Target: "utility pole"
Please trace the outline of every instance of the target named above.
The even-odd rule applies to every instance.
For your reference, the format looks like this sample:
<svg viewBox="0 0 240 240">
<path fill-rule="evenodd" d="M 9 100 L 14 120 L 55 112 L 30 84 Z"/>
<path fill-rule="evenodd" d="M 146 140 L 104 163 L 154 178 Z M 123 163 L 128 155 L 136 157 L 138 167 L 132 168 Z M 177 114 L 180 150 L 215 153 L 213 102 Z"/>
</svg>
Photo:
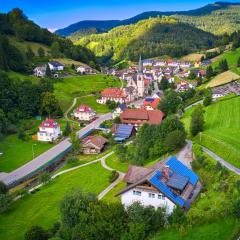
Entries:
<svg viewBox="0 0 240 240">
<path fill-rule="evenodd" d="M 34 160 L 35 153 L 34 155 L 34 146 L 36 146 L 36 144 L 32 144 L 32 155 Z"/>
</svg>

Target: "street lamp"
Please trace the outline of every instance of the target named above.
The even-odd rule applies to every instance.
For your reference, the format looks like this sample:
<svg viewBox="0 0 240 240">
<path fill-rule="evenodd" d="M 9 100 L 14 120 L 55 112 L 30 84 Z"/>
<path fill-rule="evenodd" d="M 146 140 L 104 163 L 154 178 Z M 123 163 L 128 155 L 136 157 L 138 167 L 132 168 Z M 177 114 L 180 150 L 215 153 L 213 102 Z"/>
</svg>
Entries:
<svg viewBox="0 0 240 240">
<path fill-rule="evenodd" d="M 34 160 L 34 146 L 38 145 L 36 144 L 32 144 L 32 154 Z"/>
</svg>

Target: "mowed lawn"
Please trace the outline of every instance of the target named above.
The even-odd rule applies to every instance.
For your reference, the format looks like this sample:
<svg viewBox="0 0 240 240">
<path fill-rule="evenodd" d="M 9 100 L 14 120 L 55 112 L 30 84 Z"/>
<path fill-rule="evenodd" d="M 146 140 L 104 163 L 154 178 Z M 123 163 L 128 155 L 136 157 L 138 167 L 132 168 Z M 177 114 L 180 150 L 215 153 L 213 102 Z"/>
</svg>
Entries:
<svg viewBox="0 0 240 240">
<path fill-rule="evenodd" d="M 69 106 L 70 106 L 72 102 L 74 97 L 86 96 L 87 95 L 94 93 L 99 92 L 108 87 L 112 87 L 115 86 L 119 87 L 121 85 L 119 80 L 118 80 L 113 77 L 109 77 L 105 75 L 87 75 L 83 76 L 76 76 L 62 79 L 58 82 L 54 84 L 54 92 L 56 96 L 59 101 L 63 111 L 66 111 Z"/>
<path fill-rule="evenodd" d="M 221 157 L 235 166 L 240 168 L 240 112 L 240 97 L 236 97 L 234 98 L 214 103 L 205 109 L 205 126 L 204 131 L 200 137 L 200 133 L 194 140 L 211 150 Z M 191 117 L 190 116 L 193 109 L 189 109 L 186 113 L 183 120 L 188 131 Z"/>
<path fill-rule="evenodd" d="M 9 172 L 16 169 L 20 167 L 29 161 L 33 159 L 32 146 L 33 148 L 35 157 L 41 154 L 54 146 L 53 144 L 47 143 L 43 143 L 31 140 L 25 141 L 20 140 L 16 134 L 8 136 L 7 137 L 0 141 L 0 150 L 3 154 L 0 158 L 0 172 Z"/>
<path fill-rule="evenodd" d="M 98 194 L 109 185 L 108 179 L 110 172 L 101 167 L 100 163 L 96 163 L 73 171 L 62 175 L 55 179 L 39 191 L 20 200 L 15 203 L 12 210 L 4 215 L 0 215 L 0 239 L 23 240 L 24 232 L 33 225 L 39 225 L 45 228 L 51 227 L 53 223 L 60 220 L 60 203 L 66 194 L 71 192 L 76 189 L 80 189 L 86 192 L 92 192 Z"/>
</svg>

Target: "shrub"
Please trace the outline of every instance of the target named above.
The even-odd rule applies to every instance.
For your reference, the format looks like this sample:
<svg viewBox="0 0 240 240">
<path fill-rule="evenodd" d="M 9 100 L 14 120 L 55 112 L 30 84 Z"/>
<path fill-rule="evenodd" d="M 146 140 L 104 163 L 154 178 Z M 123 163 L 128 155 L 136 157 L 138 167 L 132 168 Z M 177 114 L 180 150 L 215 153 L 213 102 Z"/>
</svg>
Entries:
<svg viewBox="0 0 240 240">
<path fill-rule="evenodd" d="M 6 184 L 4 182 L 0 181 L 0 194 L 6 194 L 8 191 Z"/>
<path fill-rule="evenodd" d="M 76 166 L 78 163 L 78 158 L 75 156 L 71 156 L 67 158 L 67 163 L 73 166 Z"/>
<path fill-rule="evenodd" d="M 111 173 L 111 175 L 109 177 L 109 182 L 111 183 L 115 181 L 119 176 L 119 173 L 115 170 L 114 169 Z"/>
<path fill-rule="evenodd" d="M 38 226 L 33 226 L 25 233 L 24 238 L 26 240 L 46 240 L 48 239 L 48 235 L 47 233 L 42 227 Z"/>
</svg>

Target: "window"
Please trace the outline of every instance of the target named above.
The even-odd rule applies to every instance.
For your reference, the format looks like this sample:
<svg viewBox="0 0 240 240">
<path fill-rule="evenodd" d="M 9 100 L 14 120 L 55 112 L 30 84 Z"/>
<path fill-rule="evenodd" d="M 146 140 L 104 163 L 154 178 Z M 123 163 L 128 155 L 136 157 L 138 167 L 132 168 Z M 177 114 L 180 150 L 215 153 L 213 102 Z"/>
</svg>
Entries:
<svg viewBox="0 0 240 240">
<path fill-rule="evenodd" d="M 151 193 L 147 194 L 149 195 L 149 198 L 155 198 L 155 194 Z"/>
<path fill-rule="evenodd" d="M 158 196 L 158 200 L 159 199 L 165 200 L 165 196 L 163 194 L 159 194 Z"/>
<path fill-rule="evenodd" d="M 141 191 L 138 191 L 134 190 L 133 193 L 133 195 L 141 196 Z"/>
</svg>

